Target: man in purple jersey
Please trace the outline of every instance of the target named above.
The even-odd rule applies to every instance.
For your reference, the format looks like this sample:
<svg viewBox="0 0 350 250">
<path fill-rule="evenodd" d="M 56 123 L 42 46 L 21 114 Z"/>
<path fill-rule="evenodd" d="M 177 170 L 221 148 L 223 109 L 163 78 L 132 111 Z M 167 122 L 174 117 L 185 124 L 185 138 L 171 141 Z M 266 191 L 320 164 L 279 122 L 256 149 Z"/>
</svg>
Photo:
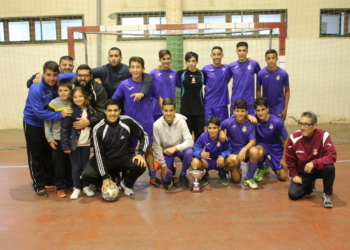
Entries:
<svg viewBox="0 0 350 250">
<path fill-rule="evenodd" d="M 253 105 L 257 116 L 256 135 L 257 142 L 255 147 L 250 148 L 252 155 L 250 159 L 251 164 L 257 164 L 259 169 L 256 177 L 255 178 L 256 181 L 262 181 L 264 172 L 263 162 L 265 158 L 269 158 L 269 164 L 272 169 L 276 174 L 280 181 L 285 181 L 288 175 L 287 168 L 284 151 L 285 145 L 288 139 L 288 133 L 282 121 L 276 116 L 272 114 L 269 114 L 269 107 L 267 99 L 263 97 L 259 97 L 254 101 Z"/>
<path fill-rule="evenodd" d="M 222 121 L 228 118 L 228 108 L 229 100 L 228 87 L 228 83 L 232 75 L 228 65 L 222 65 L 221 62 L 224 56 L 222 47 L 216 46 L 212 48 L 210 57 L 211 57 L 214 63 L 203 67 L 202 71 L 207 74 L 207 81 L 205 89 L 204 106 L 205 106 L 204 115 L 205 120 L 212 116 L 216 116 Z"/>
<path fill-rule="evenodd" d="M 162 188 L 163 186 L 159 179 L 156 178 L 156 172 L 154 168 L 154 160 L 152 147 L 153 139 L 153 124 L 154 122 L 153 115 L 152 98 L 156 98 L 161 106 L 162 99 L 152 84 L 152 86 L 148 94 L 139 101 L 137 102 L 134 101 L 133 94 L 140 92 L 141 87 L 143 78 L 144 66 L 144 60 L 140 57 L 131 57 L 129 61 L 129 68 L 132 78 L 127 79 L 121 82 L 119 86 L 111 99 L 124 100 L 125 115 L 129 116 L 139 122 L 148 135 L 149 139 L 149 145 L 145 153 L 145 158 L 149 170 L 150 180 L 150 184 L 157 187 Z M 137 138 L 133 136 L 132 147 L 136 147 L 137 143 Z"/>
<path fill-rule="evenodd" d="M 238 183 L 241 181 L 242 173 L 240 166 L 242 161 L 246 161 L 251 155 L 250 149 L 254 146 L 256 141 L 255 134 L 255 127 L 247 118 L 248 111 L 247 102 L 241 99 L 235 102 L 234 107 L 234 116 L 229 118 L 221 123 L 220 141 L 224 141 L 227 137 L 232 149 L 231 154 L 225 161 L 225 170 L 230 171 L 233 182 Z M 257 167 L 256 165 L 250 166 L 250 164 L 245 179 L 244 185 L 248 186 L 253 189 L 257 189 L 258 187 L 253 178 Z M 223 132 L 226 128 L 226 134 Z"/>
<path fill-rule="evenodd" d="M 277 66 L 278 55 L 276 50 L 270 49 L 265 52 L 265 61 L 267 62 L 267 66 L 259 72 L 257 76 L 257 80 L 256 97 L 261 97 L 261 90 L 263 90 L 262 96 L 266 98 L 269 104 L 269 113 L 277 116 L 284 121 L 285 121 L 287 114 L 288 105 L 290 97 L 289 77 L 287 72 L 281 68 Z"/>
<path fill-rule="evenodd" d="M 230 155 L 231 151 L 230 143 L 226 141 L 222 144 L 219 139 L 220 125 L 221 122 L 219 118 L 212 116 L 207 119 L 206 123 L 208 132 L 202 133 L 198 140 L 194 145 L 193 149 L 194 149 L 193 155 L 194 157 L 191 163 L 191 168 L 195 170 L 199 170 L 206 169 L 206 172 L 203 176 L 200 183 L 204 186 L 209 184 L 209 170 L 216 169 L 219 173 L 219 177 L 222 185 L 228 185 L 226 174 L 228 173 L 224 170 L 225 164 L 225 159 Z"/>
<path fill-rule="evenodd" d="M 259 63 L 254 60 L 248 60 L 247 56 L 248 52 L 248 44 L 245 42 L 240 42 L 236 44 L 237 49 L 236 52 L 238 56 L 238 60 L 230 64 L 229 67 L 232 73 L 233 82 L 232 85 L 232 91 L 230 113 L 232 116 L 233 112 L 233 107 L 236 100 L 241 99 L 245 100 L 248 104 L 248 114 L 254 114 L 253 103 L 254 99 L 254 95 L 255 75 L 261 70 Z"/>
<path fill-rule="evenodd" d="M 159 61 L 161 64 L 158 69 L 155 69 L 150 72 L 150 74 L 153 78 L 153 84 L 157 90 L 159 94 L 163 99 L 168 98 L 175 99 L 175 92 L 177 77 L 177 73 L 175 69 L 170 69 L 170 65 L 172 60 L 171 51 L 163 49 L 159 51 Z M 155 99 L 153 99 L 154 111 L 154 122 L 163 115 L 161 108 L 157 104 Z"/>
</svg>

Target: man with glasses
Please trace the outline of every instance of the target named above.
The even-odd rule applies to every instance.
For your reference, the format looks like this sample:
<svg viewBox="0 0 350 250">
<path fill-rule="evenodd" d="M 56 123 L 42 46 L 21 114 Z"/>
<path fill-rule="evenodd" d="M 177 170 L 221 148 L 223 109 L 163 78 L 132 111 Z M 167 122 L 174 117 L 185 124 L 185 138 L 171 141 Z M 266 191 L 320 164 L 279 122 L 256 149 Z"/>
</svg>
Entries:
<svg viewBox="0 0 350 250">
<path fill-rule="evenodd" d="M 311 111 L 307 111 L 302 113 L 298 124 L 301 129 L 291 134 L 286 146 L 286 161 L 289 171 L 289 175 L 292 179 L 289 188 L 288 195 L 291 200 L 297 200 L 305 196 L 314 193 L 313 184 L 316 179 L 323 179 L 324 190 L 322 195 L 323 205 L 326 208 L 333 208 L 333 203 L 331 198 L 333 191 L 333 185 L 335 177 L 335 169 L 334 164 L 336 161 L 336 151 L 329 134 L 325 131 L 317 129 L 317 116 Z"/>
</svg>

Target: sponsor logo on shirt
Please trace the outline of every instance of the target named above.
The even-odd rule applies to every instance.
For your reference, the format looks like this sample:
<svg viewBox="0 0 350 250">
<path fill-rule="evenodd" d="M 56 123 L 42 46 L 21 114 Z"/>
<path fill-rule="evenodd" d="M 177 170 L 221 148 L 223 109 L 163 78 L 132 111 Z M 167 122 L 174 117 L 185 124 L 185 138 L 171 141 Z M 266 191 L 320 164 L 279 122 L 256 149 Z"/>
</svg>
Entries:
<svg viewBox="0 0 350 250">
<path fill-rule="evenodd" d="M 280 80 L 280 75 L 277 75 L 276 80 Z"/>
<path fill-rule="evenodd" d="M 270 75 L 266 75 L 265 78 L 268 78 L 269 76 Z"/>
<path fill-rule="evenodd" d="M 301 150 L 297 150 L 296 153 L 303 153 L 305 152 Z"/>
<path fill-rule="evenodd" d="M 127 88 L 130 90 L 131 90 L 135 87 L 129 87 L 131 88 Z"/>
<path fill-rule="evenodd" d="M 313 155 L 317 155 L 318 153 L 317 149 L 314 149 L 313 151 Z"/>
<path fill-rule="evenodd" d="M 205 144 L 208 145 L 210 145 L 210 143 Z"/>
<path fill-rule="evenodd" d="M 251 69 L 251 65 L 248 65 L 247 69 L 250 70 Z"/>
<path fill-rule="evenodd" d="M 238 65 L 233 68 L 235 69 L 239 67 L 240 66 Z"/>
<path fill-rule="evenodd" d="M 163 73 L 159 73 L 157 75 L 159 76 Z"/>
<path fill-rule="evenodd" d="M 235 125 L 231 126 L 234 128 L 237 126 Z"/>
<path fill-rule="evenodd" d="M 292 148 L 292 146 L 288 146 L 288 148 Z"/>
<path fill-rule="evenodd" d="M 213 69 L 208 70 L 211 72 L 215 70 Z"/>
<path fill-rule="evenodd" d="M 243 132 L 246 132 L 247 130 L 246 126 L 243 126 L 242 129 Z"/>
<path fill-rule="evenodd" d="M 273 124 L 271 123 L 270 122 L 269 128 L 272 129 L 274 128 Z"/>
<path fill-rule="evenodd" d="M 332 144 L 328 143 L 325 145 L 332 146 Z"/>
</svg>

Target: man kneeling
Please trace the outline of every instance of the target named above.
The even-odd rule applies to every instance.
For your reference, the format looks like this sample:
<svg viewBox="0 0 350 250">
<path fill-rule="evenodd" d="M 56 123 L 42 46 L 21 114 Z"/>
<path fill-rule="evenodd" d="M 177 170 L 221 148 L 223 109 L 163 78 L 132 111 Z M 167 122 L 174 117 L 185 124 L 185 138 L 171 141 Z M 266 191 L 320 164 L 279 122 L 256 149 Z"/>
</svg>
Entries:
<svg viewBox="0 0 350 250">
<path fill-rule="evenodd" d="M 143 156 L 148 145 L 148 135 L 143 129 L 141 125 L 131 118 L 127 116 L 121 115 L 120 103 L 116 100 L 108 99 L 105 104 L 105 112 L 106 118 L 98 123 L 93 130 L 93 141 L 95 154 L 90 160 L 82 174 L 83 181 L 93 184 L 101 188 L 102 193 L 105 193 L 110 185 L 116 185 L 113 181 L 118 177 L 121 171 L 127 172 L 120 184 L 126 195 L 133 195 L 133 186 L 138 177 L 144 173 L 146 164 Z M 137 136 L 140 142 L 136 151 L 137 155 L 130 151 L 129 138 L 130 134 Z"/>
</svg>

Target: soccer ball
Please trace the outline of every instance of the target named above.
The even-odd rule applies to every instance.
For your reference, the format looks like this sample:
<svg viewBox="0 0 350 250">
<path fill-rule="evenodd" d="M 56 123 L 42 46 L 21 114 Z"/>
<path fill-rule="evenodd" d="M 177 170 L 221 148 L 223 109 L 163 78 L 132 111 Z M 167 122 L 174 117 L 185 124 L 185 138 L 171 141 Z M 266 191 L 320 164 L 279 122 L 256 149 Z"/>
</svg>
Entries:
<svg viewBox="0 0 350 250">
<path fill-rule="evenodd" d="M 106 201 L 115 201 L 119 198 L 118 194 L 119 196 L 119 188 L 115 185 L 117 184 L 113 184 L 108 186 L 107 187 L 105 192 L 102 192 L 102 198 Z"/>
</svg>

